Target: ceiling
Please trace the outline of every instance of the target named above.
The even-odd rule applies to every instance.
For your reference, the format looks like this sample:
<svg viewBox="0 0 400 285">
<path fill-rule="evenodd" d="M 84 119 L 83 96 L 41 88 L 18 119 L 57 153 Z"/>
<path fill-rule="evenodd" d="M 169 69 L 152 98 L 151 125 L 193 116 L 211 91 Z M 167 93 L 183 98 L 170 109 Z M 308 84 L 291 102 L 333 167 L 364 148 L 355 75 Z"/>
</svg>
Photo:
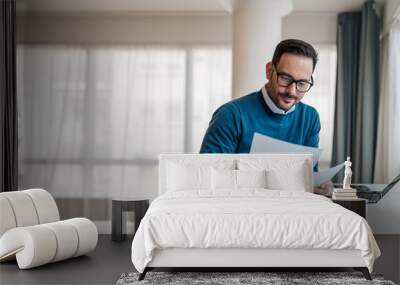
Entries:
<svg viewBox="0 0 400 285">
<path fill-rule="evenodd" d="M 111 11 L 140 12 L 211 12 L 222 12 L 227 11 L 226 2 L 229 6 L 231 0 L 19 0 L 17 2 L 19 10 L 58 12 L 98 12 Z"/>
<path fill-rule="evenodd" d="M 48 12 L 105 12 L 109 11 L 140 12 L 213 12 L 231 13 L 234 1 L 254 1 L 252 0 L 17 0 L 17 6 L 18 10 L 22 10 Z M 308 12 L 315 13 L 320 12 L 325 13 L 336 13 L 346 11 L 354 11 L 360 9 L 365 0 L 293 0 L 293 12 Z M 380 4 L 386 0 L 376 0 Z M 256 0 L 259 1 L 267 1 L 265 0 Z M 281 1 L 279 0 L 271 0 L 274 1 Z"/>
</svg>

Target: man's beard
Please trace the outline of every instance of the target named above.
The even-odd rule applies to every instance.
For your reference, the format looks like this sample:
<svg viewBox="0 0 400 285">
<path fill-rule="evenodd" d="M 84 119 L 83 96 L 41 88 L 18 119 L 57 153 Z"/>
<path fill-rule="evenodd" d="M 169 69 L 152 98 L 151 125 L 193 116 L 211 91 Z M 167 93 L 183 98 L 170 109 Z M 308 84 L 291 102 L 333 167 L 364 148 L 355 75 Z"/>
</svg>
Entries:
<svg viewBox="0 0 400 285">
<path fill-rule="evenodd" d="M 278 96 L 283 97 L 281 98 L 294 99 L 296 104 L 297 98 L 296 96 L 293 96 L 286 92 L 282 93 L 278 93 Z"/>
<path fill-rule="evenodd" d="M 297 103 L 298 99 L 297 97 L 289 94 L 290 93 L 284 92 L 282 93 L 277 93 L 277 100 L 276 105 L 281 109 L 285 111 L 288 111 Z M 290 100 L 289 102 L 285 100 Z"/>
</svg>

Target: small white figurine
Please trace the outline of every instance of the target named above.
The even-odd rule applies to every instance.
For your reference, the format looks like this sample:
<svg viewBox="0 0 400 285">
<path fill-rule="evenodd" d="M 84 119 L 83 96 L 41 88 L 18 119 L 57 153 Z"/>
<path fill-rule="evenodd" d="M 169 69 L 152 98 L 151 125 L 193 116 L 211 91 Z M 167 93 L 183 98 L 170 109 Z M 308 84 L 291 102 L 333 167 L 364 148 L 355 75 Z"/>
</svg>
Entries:
<svg viewBox="0 0 400 285">
<path fill-rule="evenodd" d="M 350 157 L 347 157 L 347 160 L 345 162 L 345 174 L 343 182 L 343 189 L 352 189 L 351 186 L 351 182 L 352 172 L 351 168 L 352 162 L 350 161 Z"/>
</svg>

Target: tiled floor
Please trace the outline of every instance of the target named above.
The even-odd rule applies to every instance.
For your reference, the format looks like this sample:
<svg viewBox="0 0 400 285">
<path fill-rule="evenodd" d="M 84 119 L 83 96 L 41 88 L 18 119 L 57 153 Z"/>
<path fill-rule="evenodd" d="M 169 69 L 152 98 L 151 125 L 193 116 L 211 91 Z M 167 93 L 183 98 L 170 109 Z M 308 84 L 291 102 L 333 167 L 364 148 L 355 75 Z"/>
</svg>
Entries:
<svg viewBox="0 0 400 285">
<path fill-rule="evenodd" d="M 134 269 L 130 259 L 130 253 L 131 239 L 118 243 L 112 242 L 110 236 L 104 235 L 99 237 L 99 243 L 97 249 L 87 256 L 80 257 L 28 270 L 19 270 L 15 262 L 11 262 L 0 264 L 0 285 L 17 284 L 115 284 L 121 274 L 125 272 L 133 271 Z M 384 274 L 385 278 L 393 281 L 398 284 L 400 277 L 400 235 L 380 235 L 375 237 L 382 252 L 382 257 L 377 260 L 375 266 L 375 271 Z"/>
</svg>

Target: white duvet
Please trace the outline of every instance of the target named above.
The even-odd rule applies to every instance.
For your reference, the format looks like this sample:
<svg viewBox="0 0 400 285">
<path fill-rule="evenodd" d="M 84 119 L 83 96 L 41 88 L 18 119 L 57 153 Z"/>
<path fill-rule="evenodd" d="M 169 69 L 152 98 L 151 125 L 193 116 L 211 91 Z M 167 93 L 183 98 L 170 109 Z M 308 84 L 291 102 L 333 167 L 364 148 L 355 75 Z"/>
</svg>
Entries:
<svg viewBox="0 0 400 285">
<path fill-rule="evenodd" d="M 137 270 L 141 273 L 152 258 L 155 249 L 175 248 L 264 248 L 339 249 L 359 249 L 366 265 L 372 273 L 373 262 L 380 255 L 380 251 L 373 236 L 370 228 L 366 220 L 354 213 L 334 203 L 325 197 L 305 192 L 249 189 L 237 191 L 220 191 L 216 193 L 196 191 L 183 191 L 167 193 L 155 199 L 141 222 L 132 244 L 132 261 Z"/>
</svg>

